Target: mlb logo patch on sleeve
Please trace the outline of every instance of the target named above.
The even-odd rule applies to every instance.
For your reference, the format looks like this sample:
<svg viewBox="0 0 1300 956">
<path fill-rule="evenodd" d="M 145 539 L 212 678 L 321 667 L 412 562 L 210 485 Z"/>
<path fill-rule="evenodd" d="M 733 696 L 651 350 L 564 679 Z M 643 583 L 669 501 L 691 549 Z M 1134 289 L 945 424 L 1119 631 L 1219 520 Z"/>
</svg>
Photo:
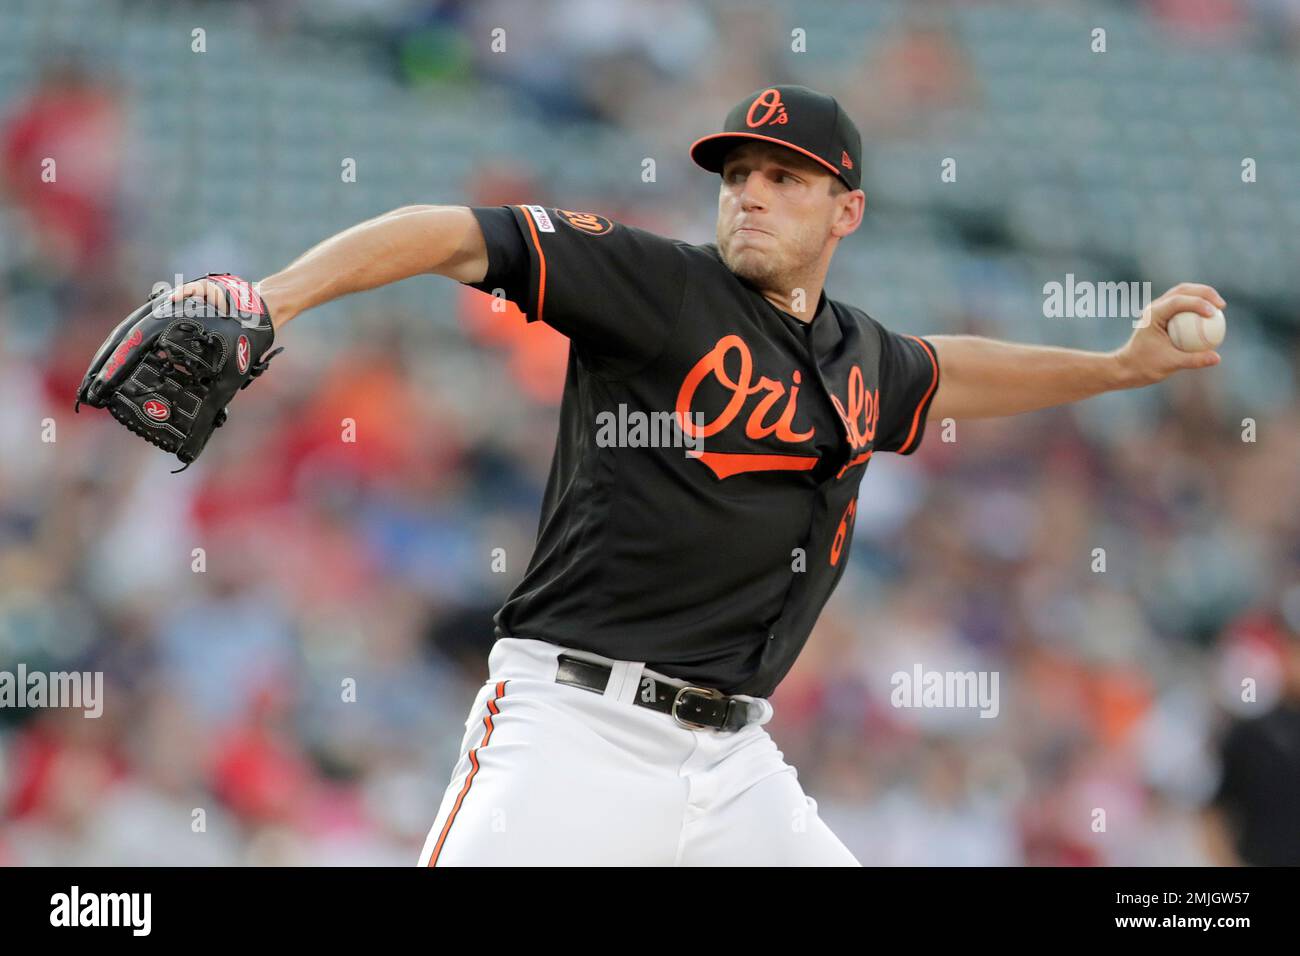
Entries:
<svg viewBox="0 0 1300 956">
<path fill-rule="evenodd" d="M 540 232 L 555 233 L 555 228 L 545 208 L 537 205 L 525 205 L 520 207 L 528 211 Z"/>
</svg>

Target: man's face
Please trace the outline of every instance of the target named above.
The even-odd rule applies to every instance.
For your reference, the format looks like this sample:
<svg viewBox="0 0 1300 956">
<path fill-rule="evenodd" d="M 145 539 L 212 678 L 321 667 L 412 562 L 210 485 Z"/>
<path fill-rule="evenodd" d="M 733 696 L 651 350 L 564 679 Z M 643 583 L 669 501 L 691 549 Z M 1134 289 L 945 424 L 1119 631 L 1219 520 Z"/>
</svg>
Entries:
<svg viewBox="0 0 1300 956">
<path fill-rule="evenodd" d="M 862 195 L 860 191 L 830 190 L 839 181 L 818 164 L 789 148 L 756 140 L 738 145 L 727 154 L 722 171 L 717 226 L 717 245 L 724 263 L 736 274 L 760 288 L 786 292 L 810 273 L 815 274 L 823 257 L 829 262 L 828 242 L 854 231 L 862 214 L 854 197 Z"/>
</svg>

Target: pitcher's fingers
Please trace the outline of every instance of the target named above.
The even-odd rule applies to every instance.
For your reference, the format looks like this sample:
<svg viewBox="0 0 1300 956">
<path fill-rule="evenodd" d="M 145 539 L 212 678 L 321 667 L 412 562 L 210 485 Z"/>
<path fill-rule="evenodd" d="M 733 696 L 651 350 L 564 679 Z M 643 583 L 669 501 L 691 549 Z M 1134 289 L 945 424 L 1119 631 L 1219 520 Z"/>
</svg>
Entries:
<svg viewBox="0 0 1300 956">
<path fill-rule="evenodd" d="M 1168 295 L 1152 304 L 1152 312 L 1159 315 L 1160 324 L 1164 324 L 1175 315 L 1183 311 L 1193 312 L 1207 317 L 1213 314 L 1215 308 L 1213 302 L 1199 296 L 1191 295 Z"/>
<path fill-rule="evenodd" d="M 1173 287 L 1170 291 L 1189 295 L 1198 296 L 1212 301 L 1218 308 L 1222 309 L 1226 307 L 1226 301 L 1212 286 L 1204 284 L 1184 282 Z"/>
<path fill-rule="evenodd" d="M 187 282 L 171 293 L 170 300 L 175 301 L 190 297 L 202 299 L 205 303 L 215 309 L 225 308 L 225 297 L 221 287 L 206 279 Z"/>
<path fill-rule="evenodd" d="M 1212 350 L 1192 353 L 1186 353 L 1183 358 L 1181 368 L 1195 369 L 1211 367 L 1220 364 L 1221 360 L 1220 354 Z"/>
</svg>

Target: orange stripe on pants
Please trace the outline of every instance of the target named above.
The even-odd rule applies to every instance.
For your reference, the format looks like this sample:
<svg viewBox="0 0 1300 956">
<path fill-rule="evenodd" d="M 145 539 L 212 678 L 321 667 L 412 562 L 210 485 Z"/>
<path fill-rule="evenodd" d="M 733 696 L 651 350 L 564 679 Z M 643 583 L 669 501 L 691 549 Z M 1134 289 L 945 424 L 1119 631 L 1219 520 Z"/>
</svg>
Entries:
<svg viewBox="0 0 1300 956">
<path fill-rule="evenodd" d="M 488 745 L 494 729 L 492 717 L 499 714 L 498 701 L 504 697 L 506 681 L 500 681 L 496 686 L 496 696 L 488 701 L 489 714 L 484 717 L 485 735 L 478 746 L 470 750 L 471 769 L 442 830 L 428 864 L 429 867 L 434 867 L 457 814 L 479 768 L 477 752 Z"/>
</svg>

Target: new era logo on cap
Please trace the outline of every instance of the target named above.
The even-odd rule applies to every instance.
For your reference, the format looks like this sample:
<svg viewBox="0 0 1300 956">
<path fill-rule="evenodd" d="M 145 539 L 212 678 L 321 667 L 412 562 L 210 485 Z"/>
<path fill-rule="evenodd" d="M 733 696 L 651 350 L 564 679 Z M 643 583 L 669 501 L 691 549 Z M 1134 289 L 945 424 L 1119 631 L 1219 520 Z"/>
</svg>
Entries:
<svg viewBox="0 0 1300 956">
<path fill-rule="evenodd" d="M 697 164 L 711 172 L 721 172 L 726 153 L 740 141 L 757 139 L 776 143 L 794 150 L 816 161 L 852 189 L 860 188 L 861 139 L 858 130 L 833 97 L 798 85 L 780 85 L 757 91 L 734 106 L 728 114 L 722 132 L 704 136 L 691 145 L 690 155 Z"/>
</svg>

